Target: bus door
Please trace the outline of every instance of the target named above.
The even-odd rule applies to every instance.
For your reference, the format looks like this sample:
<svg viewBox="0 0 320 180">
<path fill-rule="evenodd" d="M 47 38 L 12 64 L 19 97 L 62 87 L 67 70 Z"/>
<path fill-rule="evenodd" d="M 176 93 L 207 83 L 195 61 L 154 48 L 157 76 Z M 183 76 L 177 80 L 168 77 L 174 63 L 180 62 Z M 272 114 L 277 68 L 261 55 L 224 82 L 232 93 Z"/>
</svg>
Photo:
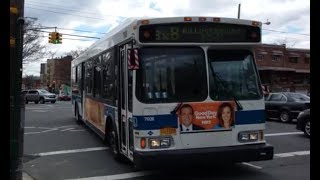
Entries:
<svg viewBox="0 0 320 180">
<path fill-rule="evenodd" d="M 84 92 L 85 86 L 84 82 L 85 78 L 85 65 L 83 61 L 80 65 L 80 67 L 78 71 L 81 71 L 79 72 L 78 72 L 80 76 L 79 83 L 79 85 L 80 99 L 81 97 L 80 101 L 81 105 L 80 106 L 82 107 L 79 107 L 79 112 L 82 114 L 79 114 L 83 117 L 81 118 L 84 118 L 83 107 L 84 109 Z"/>
<path fill-rule="evenodd" d="M 127 65 L 127 49 L 130 47 L 127 44 L 119 47 L 120 54 L 120 102 L 121 110 L 120 131 L 120 140 L 121 144 L 120 149 L 121 147 L 121 152 L 127 156 L 132 159 L 133 158 L 132 154 L 133 148 L 132 141 L 128 139 L 132 139 L 133 131 L 132 133 L 132 128 L 129 128 L 129 125 L 132 120 L 132 75 L 133 71 L 132 70 L 128 70 Z"/>
</svg>

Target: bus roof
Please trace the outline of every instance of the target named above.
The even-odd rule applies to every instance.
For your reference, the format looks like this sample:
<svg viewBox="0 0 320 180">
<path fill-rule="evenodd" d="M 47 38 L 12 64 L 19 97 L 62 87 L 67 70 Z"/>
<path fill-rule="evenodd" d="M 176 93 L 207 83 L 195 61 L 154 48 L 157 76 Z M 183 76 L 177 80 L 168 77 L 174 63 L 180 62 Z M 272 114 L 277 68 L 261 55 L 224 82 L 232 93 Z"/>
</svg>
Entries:
<svg viewBox="0 0 320 180">
<path fill-rule="evenodd" d="M 222 23 L 255 26 L 261 27 L 262 23 L 258 21 L 246 20 L 242 19 L 230 18 L 218 17 L 191 16 L 187 17 L 175 17 L 153 18 L 149 17 L 131 18 L 126 19 L 126 20 L 107 33 L 105 36 L 98 40 L 94 43 L 84 52 L 80 56 L 73 60 L 72 64 L 77 64 L 95 56 L 105 50 L 134 36 L 135 36 L 135 30 L 138 26 L 146 23 L 149 24 L 177 23 L 180 22 L 217 22 Z M 123 35 L 126 31 L 127 36 Z"/>
</svg>

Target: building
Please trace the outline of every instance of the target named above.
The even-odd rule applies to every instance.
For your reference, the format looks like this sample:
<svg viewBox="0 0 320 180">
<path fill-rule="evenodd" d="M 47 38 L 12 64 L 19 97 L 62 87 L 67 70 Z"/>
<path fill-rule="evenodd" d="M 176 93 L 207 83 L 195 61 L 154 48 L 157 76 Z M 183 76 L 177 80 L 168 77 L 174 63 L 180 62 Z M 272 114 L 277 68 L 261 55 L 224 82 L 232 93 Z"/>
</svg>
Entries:
<svg viewBox="0 0 320 180">
<path fill-rule="evenodd" d="M 262 84 L 267 85 L 272 92 L 286 91 L 297 92 L 301 92 L 306 94 L 310 92 L 310 49 L 302 49 L 288 48 L 284 45 L 280 45 L 262 44 L 261 46 L 255 49 L 255 57 L 259 72 Z"/>
<path fill-rule="evenodd" d="M 70 85 L 71 77 L 70 78 L 71 72 L 71 66 L 72 56 L 66 56 L 64 57 L 51 59 L 47 59 L 46 68 L 46 83 L 49 90 L 52 91 L 57 92 L 63 84 L 64 85 Z"/>
<path fill-rule="evenodd" d="M 47 83 L 46 82 L 46 76 L 47 68 L 47 64 L 45 63 L 41 63 L 40 70 L 40 77 L 41 83 L 44 87 Z"/>
<path fill-rule="evenodd" d="M 22 84 L 21 89 L 27 90 L 28 89 L 42 89 L 42 85 L 41 82 L 40 77 L 33 76 L 31 75 L 32 76 L 27 76 L 22 78 Z"/>
</svg>

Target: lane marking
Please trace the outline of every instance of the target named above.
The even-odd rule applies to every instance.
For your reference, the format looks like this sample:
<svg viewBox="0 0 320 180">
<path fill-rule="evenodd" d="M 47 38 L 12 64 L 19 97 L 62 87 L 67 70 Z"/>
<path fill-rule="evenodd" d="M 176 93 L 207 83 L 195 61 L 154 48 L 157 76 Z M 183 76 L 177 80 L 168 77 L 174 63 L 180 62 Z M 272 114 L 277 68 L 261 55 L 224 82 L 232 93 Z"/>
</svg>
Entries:
<svg viewBox="0 0 320 180">
<path fill-rule="evenodd" d="M 122 179 L 126 179 L 146 176 L 153 175 L 158 171 L 138 171 L 140 172 L 135 172 L 119 174 L 109 175 L 105 176 L 89 177 L 85 178 L 67 179 L 70 180 L 111 180 Z M 50 152 L 35 154 L 33 155 L 40 156 L 47 156 L 51 155 L 64 154 L 82 152 L 96 151 L 110 149 L 106 147 L 95 147 L 97 148 L 92 148 L 80 149 L 70 150 L 58 151 Z M 282 153 L 274 154 L 274 158 L 279 158 L 297 156 L 306 155 L 310 155 L 310 151 L 298 151 L 294 152 Z M 244 162 L 240 163 L 242 164 L 257 169 L 262 169 L 262 167 L 250 163 Z"/>
<path fill-rule="evenodd" d="M 49 111 L 43 110 L 31 110 L 34 112 L 47 112 Z"/>
<path fill-rule="evenodd" d="M 292 152 L 282 153 L 274 154 L 274 157 L 277 158 L 288 157 L 297 156 L 306 155 L 310 155 L 310 151 L 295 151 L 297 152 Z"/>
<path fill-rule="evenodd" d="M 70 109 L 73 107 L 34 107 L 36 108 L 31 107 L 27 107 L 24 109 L 29 110 L 42 110 L 43 108 L 43 110 L 58 109 Z"/>
<path fill-rule="evenodd" d="M 26 128 L 34 128 L 47 129 L 51 129 L 55 128 L 59 129 L 60 128 L 73 127 L 80 126 L 78 125 L 64 125 L 66 126 L 53 127 L 49 128 L 51 127 L 43 127 L 31 126 L 23 127 Z"/>
<path fill-rule="evenodd" d="M 38 134 L 47 132 L 59 130 L 57 129 L 50 129 L 48 130 L 36 132 L 32 132 L 24 133 L 26 135 L 34 134 Z"/>
<path fill-rule="evenodd" d="M 75 128 L 69 128 L 65 129 L 60 131 L 68 131 L 73 129 Z"/>
<path fill-rule="evenodd" d="M 80 125 L 66 125 L 64 126 L 54 127 L 57 128 L 61 128 L 72 127 L 76 127 Z"/>
<path fill-rule="evenodd" d="M 140 172 L 135 172 L 119 174 L 105 176 L 91 177 L 85 178 L 69 179 L 67 180 L 115 180 L 126 179 L 138 177 L 146 176 L 155 174 L 155 171 L 138 171 Z"/>
<path fill-rule="evenodd" d="M 265 137 L 274 136 L 290 135 L 305 134 L 303 132 L 287 132 L 283 133 L 277 133 L 265 134 Z"/>
<path fill-rule="evenodd" d="M 243 164 L 257 169 L 262 169 L 262 167 L 254 165 L 250 163 L 244 162 L 241 163 Z"/>
<path fill-rule="evenodd" d="M 35 154 L 32 155 L 39 156 L 48 156 L 52 155 L 65 154 L 76 153 L 80 152 L 84 152 L 97 151 L 110 149 L 107 147 L 96 147 L 92 148 L 78 149 L 69 150 L 55 151 L 51 152 L 47 152 Z"/>
<path fill-rule="evenodd" d="M 70 132 L 82 132 L 87 130 L 70 130 Z"/>
</svg>

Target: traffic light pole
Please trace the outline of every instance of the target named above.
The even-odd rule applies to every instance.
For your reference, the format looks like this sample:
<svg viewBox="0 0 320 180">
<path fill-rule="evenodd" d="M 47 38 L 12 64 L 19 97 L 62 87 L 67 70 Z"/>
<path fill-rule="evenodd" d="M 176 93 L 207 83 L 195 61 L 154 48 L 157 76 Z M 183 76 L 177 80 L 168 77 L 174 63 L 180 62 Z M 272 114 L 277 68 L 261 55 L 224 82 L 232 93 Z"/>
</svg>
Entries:
<svg viewBox="0 0 320 180">
<path fill-rule="evenodd" d="M 10 19 L 10 33 L 13 37 L 14 41 L 14 45 L 10 49 L 10 180 L 22 180 L 22 169 L 23 147 L 24 125 L 24 100 L 21 94 L 22 68 L 23 37 L 23 28 L 24 20 L 23 18 L 24 0 L 10 0 L 10 7 L 17 7 L 17 14 L 11 14 Z"/>
</svg>

